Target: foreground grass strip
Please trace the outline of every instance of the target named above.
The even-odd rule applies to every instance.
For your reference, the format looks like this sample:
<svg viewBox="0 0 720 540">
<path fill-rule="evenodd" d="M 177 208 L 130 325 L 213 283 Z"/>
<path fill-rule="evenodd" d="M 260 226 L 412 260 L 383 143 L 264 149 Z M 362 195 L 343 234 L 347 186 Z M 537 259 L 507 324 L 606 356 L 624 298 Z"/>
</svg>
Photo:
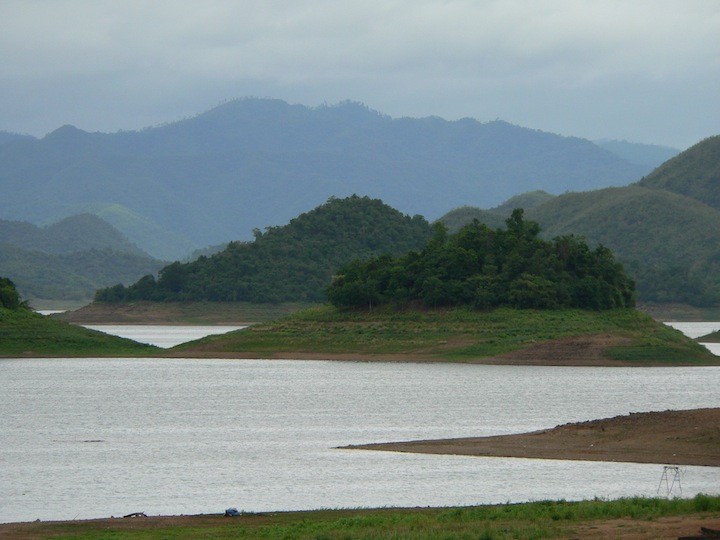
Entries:
<svg viewBox="0 0 720 540">
<path fill-rule="evenodd" d="M 215 336 L 177 347 L 176 351 L 197 351 L 225 353 L 242 352 L 268 355 L 295 352 L 329 354 L 382 355 L 415 355 L 419 358 L 459 361 L 469 361 L 505 354 L 553 340 L 592 335 L 606 335 L 624 344 L 608 348 L 606 354 L 609 359 L 629 362 L 716 363 L 717 359 L 703 347 L 674 330 L 633 309 L 623 309 L 604 311 L 570 310 L 524 310 L 500 309 L 484 312 L 462 309 L 426 310 L 409 310 L 341 311 L 329 306 L 321 306 L 298 312 L 278 321 L 259 325 L 222 336 Z"/>
<path fill-rule="evenodd" d="M 109 335 L 49 318 L 27 310 L 9 310 L 0 308 L 0 356 L 11 357 L 61 356 L 76 357 L 99 356 L 132 356 L 151 355 L 160 350 L 156 347 L 137 343 L 131 340 Z"/>
<path fill-rule="evenodd" d="M 171 518 L 110 519 L 83 522 L 37 523 L 0 525 L 0 536 L 43 538 L 72 538 L 80 540 L 95 538 L 131 539 L 252 538 L 282 538 L 297 539 L 320 538 L 334 539 L 347 538 L 481 538 L 490 539 L 513 538 L 521 539 L 572 538 L 579 530 L 586 531 L 616 520 L 630 520 L 634 530 L 651 529 L 658 519 L 673 516 L 693 517 L 711 525 L 720 521 L 720 496 L 699 495 L 691 499 L 628 498 L 611 501 L 594 500 L 581 502 L 547 501 L 528 503 L 453 508 L 350 510 L 245 514 L 237 518 L 225 518 L 221 516 L 194 516 Z"/>
</svg>

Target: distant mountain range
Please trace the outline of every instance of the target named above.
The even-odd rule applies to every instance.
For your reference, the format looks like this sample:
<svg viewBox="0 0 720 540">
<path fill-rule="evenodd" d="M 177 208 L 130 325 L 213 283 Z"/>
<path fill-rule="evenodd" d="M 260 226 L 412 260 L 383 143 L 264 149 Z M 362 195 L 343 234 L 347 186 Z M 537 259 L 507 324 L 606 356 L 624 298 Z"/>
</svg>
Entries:
<svg viewBox="0 0 720 540">
<path fill-rule="evenodd" d="M 146 274 L 157 272 L 164 263 L 151 257 L 133 244 L 115 228 L 94 215 L 85 214 L 70 217 L 46 227 L 39 227 L 26 222 L 0 220 L 0 276 L 10 278 L 16 285 L 23 298 L 32 301 L 49 299 L 58 300 L 88 301 L 98 288 L 121 282 L 131 282 Z"/>
<path fill-rule="evenodd" d="M 567 193 L 527 207 L 526 217 L 538 221 L 547 237 L 570 234 L 582 235 L 593 244 L 602 244 L 612 249 L 638 283 L 639 299 L 643 301 L 682 302 L 702 306 L 720 303 L 720 135 L 703 141 L 668 161 L 634 185 L 579 193 Z M 500 217 L 510 215 L 508 204 L 502 211 L 465 207 L 450 212 L 439 220 L 454 228 L 475 219 L 493 226 Z"/>
<path fill-rule="evenodd" d="M 438 118 L 390 118 L 356 103 L 310 108 L 277 100 L 245 99 L 230 101 L 196 117 L 145 130 L 110 134 L 85 132 L 65 125 L 41 139 L 0 132 L 0 218 L 46 224 L 74 214 L 89 212 L 104 218 L 150 255 L 167 260 L 184 258 L 194 249 L 231 240 L 251 239 L 251 230 L 280 224 L 334 196 L 342 197 L 355 193 L 379 198 L 401 211 L 436 218 L 455 206 L 470 203 L 489 207 L 523 191 L 544 190 L 552 194 L 626 185 L 649 173 L 658 163 L 648 163 L 648 148 L 628 143 L 599 146 L 587 140 L 528 129 L 498 121 L 483 123 L 470 119 L 448 121 Z"/>
<path fill-rule="evenodd" d="M 28 250 L 45 252 L 51 254 L 66 254 L 93 249 L 106 249 L 140 256 L 149 257 L 149 255 L 130 242 L 122 233 L 103 220 L 92 214 L 82 214 L 66 218 L 43 228 L 27 222 L 0 220 L 0 243 L 10 244 Z"/>
</svg>

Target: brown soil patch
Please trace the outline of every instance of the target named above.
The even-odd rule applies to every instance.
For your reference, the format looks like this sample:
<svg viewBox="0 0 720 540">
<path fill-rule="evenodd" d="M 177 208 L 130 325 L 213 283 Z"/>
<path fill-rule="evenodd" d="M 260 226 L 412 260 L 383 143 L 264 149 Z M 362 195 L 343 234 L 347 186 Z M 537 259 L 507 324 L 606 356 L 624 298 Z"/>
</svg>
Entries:
<svg viewBox="0 0 720 540">
<path fill-rule="evenodd" d="M 628 518 L 583 523 L 572 528 L 574 532 L 567 538 L 598 539 L 648 540 L 675 539 L 686 537 L 702 537 L 700 528 L 720 529 L 720 521 L 717 517 L 709 518 L 695 515 L 693 516 L 681 516 L 663 517 L 652 521 L 644 520 L 636 520 Z"/>
<path fill-rule="evenodd" d="M 536 344 L 529 347 L 500 356 L 497 363 L 529 365 L 582 366 L 615 365 L 622 366 L 628 363 L 607 358 L 606 350 L 611 347 L 631 345 L 633 341 L 628 338 L 607 334 L 596 334 L 552 340 Z"/>
<path fill-rule="evenodd" d="M 419 453 L 506 457 L 652 463 L 711 466 L 720 467 L 720 408 L 691 410 L 637 413 L 606 419 L 561 425 L 551 429 L 521 434 L 485 437 L 386 443 L 351 446 L 347 448 Z"/>
<path fill-rule="evenodd" d="M 450 360 L 459 363 L 493 365 L 579 366 L 610 367 L 638 366 L 638 363 L 611 359 L 606 356 L 607 348 L 632 344 L 632 339 L 608 334 L 599 334 L 565 338 L 538 343 L 525 348 L 494 357 L 466 358 Z M 187 350 L 166 352 L 163 356 L 189 358 L 268 359 L 303 360 L 316 360 L 405 362 L 418 363 L 450 361 L 443 357 L 443 353 L 449 352 L 455 347 L 469 344 L 465 342 L 449 341 L 431 350 L 392 354 L 307 352 L 303 351 L 258 352 L 252 351 L 217 351 L 214 343 L 199 345 Z M 675 363 L 644 361 L 642 367 L 664 367 L 682 365 L 679 361 Z M 697 365 L 688 361 L 687 365 Z"/>
</svg>

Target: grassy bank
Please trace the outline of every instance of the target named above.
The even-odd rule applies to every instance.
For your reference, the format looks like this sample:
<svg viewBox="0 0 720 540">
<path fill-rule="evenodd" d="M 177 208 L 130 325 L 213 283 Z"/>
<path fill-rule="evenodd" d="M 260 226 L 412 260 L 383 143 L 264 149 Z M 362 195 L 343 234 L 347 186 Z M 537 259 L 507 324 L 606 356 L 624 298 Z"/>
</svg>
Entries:
<svg viewBox="0 0 720 540">
<path fill-rule="evenodd" d="M 10 357 L 77 356 L 133 356 L 153 354 L 160 349 L 152 346 L 140 344 L 128 339 L 121 338 L 94 331 L 43 316 L 27 310 L 8 310 L 0 307 L 0 356 Z"/>
<path fill-rule="evenodd" d="M 263 322 L 276 319 L 308 307 L 312 304 L 294 303 L 260 304 L 245 302 L 130 302 L 128 303 L 93 303 L 70 312 L 53 315 L 56 319 L 74 323 L 89 324 L 115 323 L 130 324 L 229 324 Z"/>
<path fill-rule="evenodd" d="M 177 347 L 174 352 L 206 354 L 213 353 L 246 353 L 264 355 L 281 355 L 285 353 L 308 353 L 371 356 L 413 355 L 420 359 L 460 361 L 471 361 L 527 350 L 550 355 L 583 354 L 582 338 L 593 335 L 594 351 L 600 346 L 602 356 L 609 360 L 644 363 L 718 363 L 718 359 L 701 346 L 676 331 L 635 310 L 628 309 L 604 311 L 568 310 L 548 310 L 542 311 L 502 309 L 484 312 L 461 309 L 410 311 L 378 310 L 371 312 L 339 311 L 329 306 L 320 306 L 298 312 L 278 321 L 262 324 L 221 336 L 213 336 Z M 565 352 L 562 340 L 556 348 L 546 346 L 564 339 L 576 339 L 565 343 Z"/>
<path fill-rule="evenodd" d="M 660 303 L 640 302 L 637 307 L 641 311 L 660 321 L 679 321 L 692 322 L 715 321 L 720 320 L 720 306 L 700 307 L 677 303 Z"/>
<path fill-rule="evenodd" d="M 329 539 L 364 538 L 477 538 L 481 539 L 600 538 L 615 538 L 634 533 L 636 538 L 661 538 L 697 534 L 700 526 L 717 527 L 720 522 L 720 497 L 699 495 L 692 499 L 672 499 L 625 498 L 613 501 L 547 502 L 452 508 L 358 510 L 330 510 L 257 514 L 247 514 L 234 518 L 215 516 L 183 516 L 175 518 L 149 518 L 98 520 L 82 522 L 36 523 L 0 525 L 0 535 L 11 537 L 96 539 L 100 538 L 126 539 L 255 538 Z"/>
</svg>

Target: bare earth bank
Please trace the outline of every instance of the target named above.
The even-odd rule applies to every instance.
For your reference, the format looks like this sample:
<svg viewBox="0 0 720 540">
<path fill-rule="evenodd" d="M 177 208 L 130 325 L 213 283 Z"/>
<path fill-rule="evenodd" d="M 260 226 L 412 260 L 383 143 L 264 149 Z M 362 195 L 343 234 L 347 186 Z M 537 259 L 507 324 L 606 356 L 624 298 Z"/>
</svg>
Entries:
<svg viewBox="0 0 720 540">
<path fill-rule="evenodd" d="M 638 413 L 606 419 L 561 425 L 551 429 L 528 433 L 486 437 L 383 443 L 351 446 L 345 448 L 419 453 L 528 458 L 675 464 L 680 465 L 720 466 L 720 408 Z"/>
</svg>

